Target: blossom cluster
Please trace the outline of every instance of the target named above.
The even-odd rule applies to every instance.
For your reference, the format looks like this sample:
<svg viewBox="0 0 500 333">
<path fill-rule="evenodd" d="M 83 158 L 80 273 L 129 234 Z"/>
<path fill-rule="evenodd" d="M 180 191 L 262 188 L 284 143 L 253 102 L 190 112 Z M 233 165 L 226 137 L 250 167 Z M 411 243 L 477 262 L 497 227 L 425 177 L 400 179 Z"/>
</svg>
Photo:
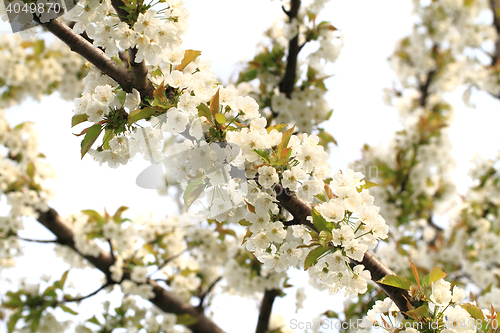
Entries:
<svg viewBox="0 0 500 333">
<path fill-rule="evenodd" d="M 29 97 L 39 101 L 43 95 L 57 91 L 63 99 L 71 100 L 80 95 L 84 87 L 81 79 L 87 71 L 84 67 L 84 59 L 73 52 L 64 44 L 55 42 L 46 46 L 43 39 L 32 38 L 24 40 L 17 34 L 10 35 L 4 34 L 0 36 L 0 56 L 3 60 L 0 64 L 0 83 L 3 89 L 0 98 L 0 107 L 5 108 L 12 106 Z"/>
</svg>

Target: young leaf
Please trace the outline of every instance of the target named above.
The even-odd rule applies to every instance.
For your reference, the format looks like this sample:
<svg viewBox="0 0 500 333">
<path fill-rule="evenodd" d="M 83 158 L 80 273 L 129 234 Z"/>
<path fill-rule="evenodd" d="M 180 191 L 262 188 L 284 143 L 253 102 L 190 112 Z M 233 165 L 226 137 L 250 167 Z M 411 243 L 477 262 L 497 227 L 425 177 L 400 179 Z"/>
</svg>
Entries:
<svg viewBox="0 0 500 333">
<path fill-rule="evenodd" d="M 286 128 L 287 125 L 285 124 L 276 124 L 267 128 L 267 132 L 269 133 L 274 129 L 275 129 L 279 132 L 280 132 L 285 128 Z"/>
<path fill-rule="evenodd" d="M 325 192 L 327 196 L 330 200 L 336 197 L 336 196 L 333 192 L 328 184 L 325 184 L 324 187 Z"/>
<path fill-rule="evenodd" d="M 144 119 L 150 117 L 155 113 L 154 109 L 150 107 L 145 107 L 147 108 L 139 109 L 135 110 L 129 113 L 128 118 L 128 124 L 132 124 L 138 121 L 139 120 Z"/>
<path fill-rule="evenodd" d="M 125 206 L 120 206 L 117 210 L 113 216 L 113 220 L 116 222 L 119 222 L 121 218 L 121 214 L 129 208 Z"/>
<path fill-rule="evenodd" d="M 319 257 L 329 250 L 329 248 L 328 247 L 324 247 L 320 246 L 310 251 L 305 260 L 304 266 L 304 270 L 306 270 L 310 267 L 316 262 Z"/>
<path fill-rule="evenodd" d="M 73 315 L 77 315 L 79 314 L 70 308 L 62 304 L 59 305 L 59 307 L 65 312 Z"/>
<path fill-rule="evenodd" d="M 484 320 L 485 318 L 483 313 L 479 307 L 471 303 L 467 303 L 463 304 L 460 304 L 460 306 L 466 310 L 471 316 L 473 318 L 477 320 Z"/>
<path fill-rule="evenodd" d="M 103 139 L 103 148 L 107 150 L 110 149 L 109 142 L 110 141 L 113 139 L 114 135 L 114 134 L 113 130 L 108 128 L 108 129 L 105 130 L 105 133 Z"/>
<path fill-rule="evenodd" d="M 431 271 L 429 279 L 429 285 L 438 280 L 442 278 L 446 277 L 447 274 L 441 270 L 438 266 L 435 266 Z"/>
<path fill-rule="evenodd" d="M 201 194 L 205 188 L 204 179 L 201 177 L 192 181 L 188 184 L 184 193 L 183 196 L 184 201 L 187 209 L 188 209 Z"/>
<path fill-rule="evenodd" d="M 287 148 L 288 144 L 293 133 L 295 128 L 295 124 L 293 127 L 287 130 L 282 134 L 282 138 L 281 142 L 278 147 L 278 151 L 280 152 L 284 149 Z"/>
<path fill-rule="evenodd" d="M 88 128 L 84 138 L 81 143 L 81 157 L 82 159 L 89 150 L 96 140 L 100 134 L 102 130 L 102 128 L 100 124 L 96 124 Z"/>
<path fill-rule="evenodd" d="M 395 287 L 406 290 L 409 290 L 412 284 L 409 280 L 403 277 L 394 275 L 387 275 L 383 277 L 383 278 L 375 282 Z"/>
<path fill-rule="evenodd" d="M 182 59 L 181 64 L 178 65 L 177 70 L 182 71 L 187 65 L 193 61 L 199 56 L 201 55 L 201 51 L 187 50 L 186 49 L 183 60 Z"/>
<path fill-rule="evenodd" d="M 220 109 L 219 102 L 219 93 L 220 87 L 212 98 L 210 102 L 210 109 L 211 115 L 215 118 L 216 118 L 216 114 L 219 113 L 219 107 Z"/>
<path fill-rule="evenodd" d="M 86 114 L 80 114 L 78 115 L 74 115 L 72 118 L 72 122 L 71 127 L 77 126 L 76 125 L 81 123 L 87 121 L 88 117 L 88 115 Z"/>
<path fill-rule="evenodd" d="M 224 124 L 226 122 L 226 118 L 224 114 L 219 113 L 218 112 L 215 116 L 216 121 L 220 124 Z"/>
<path fill-rule="evenodd" d="M 411 317 L 415 319 L 418 319 L 422 317 L 426 317 L 427 315 L 428 310 L 426 304 L 425 304 L 415 309 L 414 309 L 407 311 L 407 314 Z"/>
<path fill-rule="evenodd" d="M 157 99 L 161 101 L 161 103 L 163 103 L 165 98 L 165 92 L 166 88 L 164 85 L 164 81 L 162 81 L 162 83 L 158 86 L 157 90 L 156 88 L 153 93 L 154 99 Z"/>
<path fill-rule="evenodd" d="M 255 214 L 255 207 L 249 203 L 245 200 L 245 202 L 247 205 L 248 209 L 250 212 Z"/>
<path fill-rule="evenodd" d="M 329 222 L 326 221 L 321 214 L 319 214 L 313 207 L 312 212 L 313 224 L 319 232 L 324 231 L 330 234 L 331 234 L 331 230 L 333 229 L 333 223 Z"/>
<path fill-rule="evenodd" d="M 212 123 L 211 115 L 210 110 L 206 104 L 202 103 L 197 107 L 198 111 L 198 114 L 201 118 L 202 116 L 206 117 L 209 122 Z"/>
<path fill-rule="evenodd" d="M 120 89 L 121 90 L 119 90 L 115 93 L 118 99 L 122 106 L 125 103 L 126 99 L 126 93 L 125 91 Z"/>
<path fill-rule="evenodd" d="M 364 189 L 366 189 L 377 186 L 379 185 L 373 182 L 367 181 L 365 181 L 365 184 L 360 186 L 357 190 L 359 192 L 360 192 Z"/>
<path fill-rule="evenodd" d="M 269 152 L 265 151 L 267 150 L 254 149 L 254 152 L 258 154 L 264 161 L 268 163 L 270 162 L 269 157 Z"/>
<path fill-rule="evenodd" d="M 421 285 L 420 286 L 420 281 L 417 269 L 416 267 L 408 257 L 408 261 L 409 261 L 415 278 L 417 283 L 418 288 L 420 289 Z"/>
</svg>

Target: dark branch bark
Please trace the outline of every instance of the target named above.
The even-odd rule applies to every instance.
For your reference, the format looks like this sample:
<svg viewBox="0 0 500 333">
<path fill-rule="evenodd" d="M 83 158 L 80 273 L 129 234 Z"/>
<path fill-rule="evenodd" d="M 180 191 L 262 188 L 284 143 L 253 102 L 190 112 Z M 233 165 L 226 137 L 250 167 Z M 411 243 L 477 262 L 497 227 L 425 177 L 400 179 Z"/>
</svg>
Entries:
<svg viewBox="0 0 500 333">
<path fill-rule="evenodd" d="M 431 70 L 427 75 L 427 77 L 425 83 L 421 83 L 420 85 L 420 89 L 421 95 L 419 101 L 419 105 L 423 107 L 425 107 L 429 93 L 429 88 L 432 81 L 436 73 L 436 70 Z"/>
<path fill-rule="evenodd" d="M 135 62 L 135 58 L 137 53 L 137 48 L 129 48 L 128 53 L 128 67 L 130 67 L 131 79 L 134 85 L 134 88 L 138 90 L 142 100 L 146 97 L 153 98 L 153 92 L 154 88 L 151 82 L 148 80 L 147 75 L 148 71 L 144 59 L 142 62 L 138 63 Z M 120 7 L 126 6 L 122 0 L 111 0 L 112 5 L 119 17 L 121 21 L 125 21 L 126 17 L 128 16 L 128 12 Z"/>
<path fill-rule="evenodd" d="M 279 85 L 280 92 L 284 93 L 290 99 L 293 91 L 296 79 L 296 71 L 298 54 L 303 46 L 299 46 L 298 39 L 298 35 L 289 41 L 289 46 L 288 50 L 287 63 L 285 74 L 282 79 Z M 297 17 L 301 2 L 300 0 L 291 0 L 291 7 L 289 11 L 284 10 L 288 17 L 291 24 L 293 18 Z"/>
<path fill-rule="evenodd" d="M 196 308 L 186 303 L 172 293 L 159 286 L 155 281 L 148 279 L 147 283 L 153 286 L 154 298 L 149 300 L 163 311 L 169 313 L 173 313 L 177 315 L 188 314 L 197 319 L 195 324 L 188 326 L 194 333 L 223 333 L 225 332 L 201 313 L 198 312 Z M 40 215 L 38 221 L 53 233 L 57 238 L 58 243 L 65 245 L 73 249 L 76 253 L 80 254 L 76 249 L 71 228 L 64 223 L 59 215 L 53 208 L 45 212 L 39 212 Z M 87 260 L 106 275 L 110 282 L 110 267 L 114 261 L 110 254 L 101 249 L 101 254 L 97 257 L 87 256 L 81 255 Z M 125 271 L 123 279 L 129 279 L 131 274 Z"/>
<path fill-rule="evenodd" d="M 124 91 L 131 93 L 133 86 L 132 80 L 129 72 L 124 68 L 110 58 L 102 51 L 93 47 L 94 46 L 84 38 L 76 33 L 69 27 L 57 19 L 53 19 L 46 23 L 40 24 L 57 37 L 71 48 L 71 50 L 77 53 L 96 66 L 99 70 L 113 79 L 122 87 Z"/>
<path fill-rule="evenodd" d="M 148 97 L 151 99 L 153 98 L 153 94 L 154 88 L 151 82 L 148 80 L 147 75 L 148 71 L 144 60 L 140 63 L 135 63 L 135 58 L 138 51 L 136 47 L 129 49 L 129 65 L 133 83 L 135 88 L 140 92 L 141 99 L 144 99 L 144 97 Z"/>
<path fill-rule="evenodd" d="M 316 232 L 318 232 L 316 228 L 311 228 L 310 223 L 306 218 L 311 215 L 312 208 L 308 204 L 297 198 L 295 194 L 289 192 L 284 190 L 281 185 L 277 185 L 275 188 L 279 205 L 288 210 L 295 218 L 291 221 L 296 221 L 292 224 L 301 224 L 309 227 Z M 366 270 L 370 271 L 372 281 L 376 282 L 386 275 L 397 275 L 382 263 L 369 251 L 367 251 L 364 256 L 363 260 L 361 262 L 353 261 L 355 265 L 360 264 L 364 265 Z M 409 300 L 411 299 L 407 291 L 402 289 L 392 287 L 383 285 L 377 283 L 380 287 L 395 304 L 399 307 L 401 311 L 406 312 L 408 309 L 407 303 L 405 297 Z"/>
<path fill-rule="evenodd" d="M 497 64 L 498 59 L 500 59 L 500 20 L 497 14 L 498 5 L 497 0 L 490 0 L 490 4 L 492 12 L 493 18 L 493 23 L 497 33 L 497 39 L 495 43 L 495 49 L 494 54 L 492 57 L 491 65 L 494 66 Z"/>
<path fill-rule="evenodd" d="M 255 333 L 266 333 L 268 330 L 269 323 L 273 305 L 275 298 L 280 294 L 280 290 L 276 289 L 273 289 L 264 291 L 264 296 L 261 305 L 257 325 Z"/>
</svg>

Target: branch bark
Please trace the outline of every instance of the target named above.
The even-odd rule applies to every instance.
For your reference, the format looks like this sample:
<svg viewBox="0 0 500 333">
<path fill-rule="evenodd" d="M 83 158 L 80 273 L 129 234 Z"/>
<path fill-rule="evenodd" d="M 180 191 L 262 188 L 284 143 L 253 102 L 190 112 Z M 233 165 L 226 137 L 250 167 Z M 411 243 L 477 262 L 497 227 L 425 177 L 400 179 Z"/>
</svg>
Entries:
<svg viewBox="0 0 500 333">
<path fill-rule="evenodd" d="M 310 223 L 306 218 L 311 215 L 312 208 L 308 204 L 297 198 L 295 194 L 285 191 L 282 186 L 278 184 L 275 188 L 279 205 L 288 210 L 294 218 L 295 224 L 302 224 L 310 227 Z M 369 251 L 364 254 L 363 261 L 359 262 L 352 260 L 352 265 L 357 265 L 362 264 L 371 274 L 371 279 L 375 282 L 387 275 L 396 275 L 395 273 L 382 263 Z M 399 308 L 400 310 L 404 312 L 408 311 L 408 305 L 406 299 L 411 300 L 409 293 L 405 290 L 376 283 Z M 317 233 L 318 232 L 315 227 L 313 230 Z"/>
<path fill-rule="evenodd" d="M 126 92 L 131 93 L 134 87 L 130 73 L 124 68 L 110 58 L 103 52 L 99 49 L 94 48 L 92 44 L 83 37 L 77 34 L 69 27 L 57 19 L 53 19 L 46 23 L 41 23 L 41 25 L 57 37 L 71 48 L 71 50 L 77 53 L 96 66 L 102 72 L 110 77 L 118 83 Z"/>
<path fill-rule="evenodd" d="M 280 293 L 280 289 L 272 289 L 270 290 L 265 290 L 263 299 L 261 305 L 256 329 L 255 333 L 265 333 L 268 331 L 269 323 L 273 305 L 275 299 Z"/>
<path fill-rule="evenodd" d="M 203 314 L 198 312 L 196 308 L 186 303 L 174 294 L 159 286 L 155 281 L 148 279 L 147 283 L 153 286 L 154 298 L 150 300 L 156 306 L 163 311 L 169 313 L 173 313 L 177 315 L 188 314 L 195 318 L 197 322 L 187 327 L 196 333 L 223 333 L 225 332 Z M 107 252 L 101 249 L 101 253 L 98 257 L 88 256 L 84 256 L 77 251 L 73 238 L 74 235 L 70 227 L 66 225 L 58 214 L 54 209 L 50 209 L 46 212 L 39 212 L 39 216 L 38 221 L 54 234 L 57 238 L 58 243 L 69 247 L 87 260 L 106 275 L 109 282 L 111 273 L 109 269 L 114 261 L 111 255 Z M 130 273 L 124 272 L 124 279 L 130 279 Z"/>
<path fill-rule="evenodd" d="M 289 46 L 288 50 L 287 63 L 285 74 L 282 79 L 279 85 L 280 92 L 284 93 L 290 99 L 293 91 L 296 79 L 297 63 L 298 54 L 303 46 L 299 46 L 298 39 L 298 34 L 294 38 L 289 41 Z M 291 24 L 293 18 L 297 17 L 301 2 L 300 0 L 291 0 L 291 6 L 289 11 L 284 10 L 288 17 Z"/>
<path fill-rule="evenodd" d="M 491 66 L 495 66 L 500 58 L 500 20 L 497 14 L 497 11 L 499 7 L 498 1 L 496 0 L 489 0 L 492 12 L 493 18 L 493 24 L 497 33 L 497 38 L 495 44 L 495 49 L 494 54 L 492 57 Z"/>
</svg>

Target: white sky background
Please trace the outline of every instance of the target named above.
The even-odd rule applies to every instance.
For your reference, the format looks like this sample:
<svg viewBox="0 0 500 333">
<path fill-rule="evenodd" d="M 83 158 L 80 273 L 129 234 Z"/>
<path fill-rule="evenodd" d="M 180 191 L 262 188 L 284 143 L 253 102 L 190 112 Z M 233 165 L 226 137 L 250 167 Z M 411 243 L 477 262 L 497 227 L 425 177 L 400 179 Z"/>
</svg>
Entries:
<svg viewBox="0 0 500 333">
<path fill-rule="evenodd" d="M 335 76 L 327 81 L 329 103 L 334 110 L 331 120 L 325 126 L 340 145 L 331 149 L 331 161 L 334 170 L 345 169 L 348 163 L 360 157 L 360 150 L 364 143 L 376 144 L 381 140 L 387 142 L 399 125 L 397 111 L 382 103 L 382 88 L 391 87 L 394 75 L 386 60 L 392 53 L 396 40 L 410 33 L 412 24 L 410 0 L 354 0 L 346 1 L 332 0 L 320 19 L 329 21 L 345 33 L 345 46 L 338 61 L 330 69 Z M 80 144 L 82 137 L 73 137 L 70 125 L 73 103 L 61 101 L 56 95 L 43 98 L 41 103 L 29 101 L 8 110 L 7 116 L 12 125 L 27 120 L 34 122 L 39 133 L 40 149 L 59 175 L 54 184 L 57 194 L 51 204 L 62 216 L 84 209 L 106 210 L 112 214 L 121 204 L 131 208 L 125 215 L 132 218 L 150 212 L 158 219 L 169 213 L 168 198 L 156 195 L 155 191 L 142 189 L 136 186 L 135 178 L 149 163 L 137 160 L 117 169 L 101 167 L 88 156 L 80 161 Z M 216 73 L 226 84 L 239 61 L 251 59 L 263 32 L 281 14 L 280 1 L 258 0 L 185 0 L 191 13 L 189 32 L 184 38 L 184 47 L 202 51 L 202 57 L 210 59 Z M 473 99 L 479 107 L 474 111 L 463 106 L 458 93 L 452 97 L 456 111 L 456 119 L 450 130 L 453 147 L 452 152 L 457 161 L 458 168 L 453 174 L 462 193 L 468 183 L 466 176 L 472 154 L 478 149 L 483 156 L 493 157 L 499 148 L 498 125 L 500 121 L 499 103 L 480 93 Z M 254 332 L 258 303 L 238 298 L 221 297 L 213 306 L 216 322 L 229 332 Z M 320 313 L 328 309 L 340 309 L 342 300 L 308 288 L 304 309 L 295 314 L 295 287 L 286 291 L 293 297 L 276 300 L 274 311 L 284 315 L 288 322 L 292 319 L 310 321 Z M 38 272 L 52 274 L 58 278 L 67 267 L 56 261 L 49 261 L 53 255 L 44 250 L 44 245 L 36 245 L 26 250 L 27 258 L 19 261 L 17 269 L 1 271 L 4 277 L 32 276 L 31 282 L 37 281 Z M 27 223 L 26 238 L 53 239 L 51 235 L 36 223 Z M 99 281 L 90 284 L 80 281 L 83 295 L 98 288 Z M 294 272 L 291 284 L 300 287 L 306 274 Z M 0 24 L 0 33 L 6 30 L 5 24 Z M 91 314 L 92 308 L 86 305 L 87 311 Z M 0 332 L 6 328 L 0 326 Z"/>
</svg>

